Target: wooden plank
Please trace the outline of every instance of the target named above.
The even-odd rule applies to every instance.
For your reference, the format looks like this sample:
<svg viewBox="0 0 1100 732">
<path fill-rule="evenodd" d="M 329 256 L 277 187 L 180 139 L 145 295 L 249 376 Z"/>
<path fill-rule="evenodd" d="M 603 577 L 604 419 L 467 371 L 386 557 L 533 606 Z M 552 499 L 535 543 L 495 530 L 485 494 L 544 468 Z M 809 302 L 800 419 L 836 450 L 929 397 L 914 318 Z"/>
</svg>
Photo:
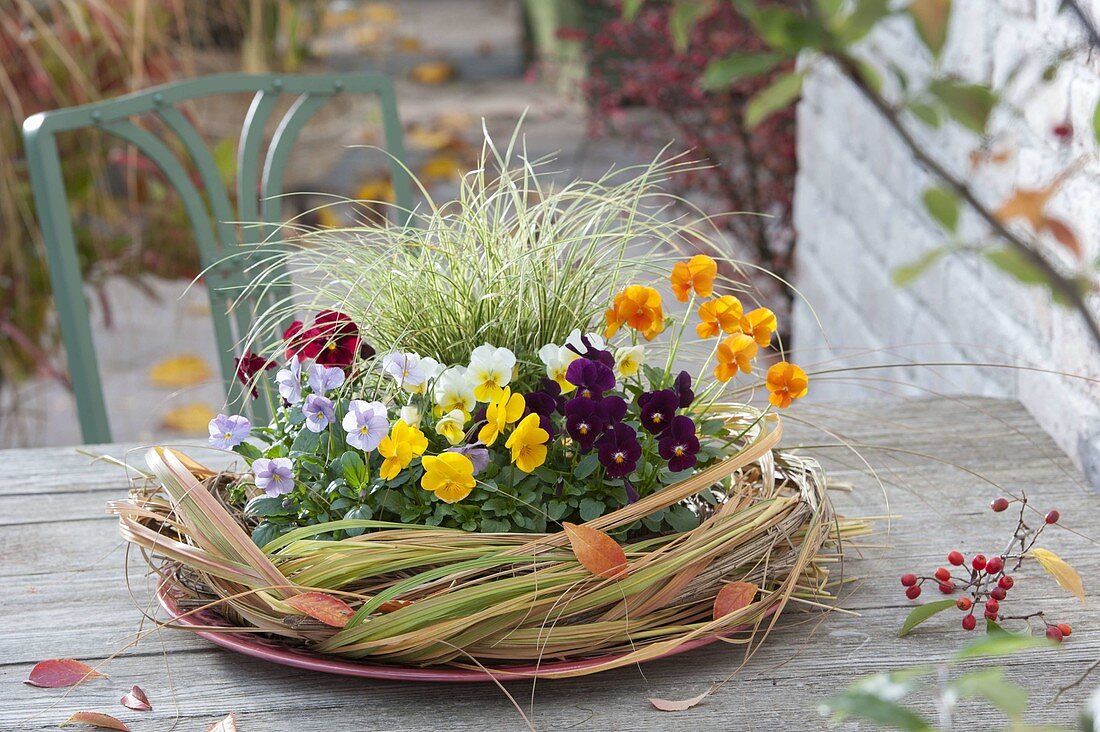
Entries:
<svg viewBox="0 0 1100 732">
<path fill-rule="evenodd" d="M 1018 405 L 994 400 L 935 400 L 873 407 L 795 410 L 792 414 L 827 421 L 831 429 L 857 441 L 937 456 L 942 463 L 904 452 L 863 449 L 864 454 L 888 483 L 889 510 L 899 516 L 865 542 L 884 546 L 849 552 L 843 572 L 860 578 L 840 604 L 862 615 L 789 612 L 744 670 L 716 695 L 690 711 L 669 715 L 651 710 L 645 697 L 688 698 L 737 669 L 743 651 L 733 646 L 716 646 L 644 666 L 570 681 L 540 681 L 530 716 L 541 730 L 576 727 L 588 729 L 817 729 L 823 726 L 815 705 L 862 674 L 943 659 L 972 637 L 957 628 L 958 616 L 946 613 L 902 640 L 895 633 L 910 606 L 896 578 L 903 572 L 933 570 L 949 548 L 989 552 L 1001 545 L 1015 519 L 990 513 L 985 505 L 999 490 L 981 478 L 951 466 L 954 462 L 1012 490 L 1025 489 L 1037 505 L 1060 508 L 1068 525 L 1091 537 L 1100 535 L 1096 496 Z M 179 729 L 200 729 L 234 710 L 243 731 L 359 727 L 374 729 L 520 729 L 525 725 L 502 693 L 490 684 L 429 687 L 311 675 L 230 654 L 182 632 L 161 631 L 106 665 L 111 678 L 82 685 L 50 709 L 63 693 L 18 685 L 35 660 L 48 657 L 104 658 L 125 645 L 142 619 L 122 580 L 123 561 L 112 519 L 101 514 L 104 498 L 124 493 L 124 480 L 98 474 L 104 466 L 68 459 L 56 451 L 0 452 L 0 460 L 19 481 L 42 482 L 33 494 L 0 490 L 0 566 L 6 593 L 0 601 L 0 635 L 0 674 L 8 693 L 0 696 L 0 728 L 49 729 L 77 708 L 116 712 L 138 729 L 169 728 L 179 708 Z M 1050 703 L 1058 687 L 1075 681 L 1100 655 L 1100 634 L 1088 609 L 1070 598 L 1039 571 L 1024 573 L 1009 599 L 1021 609 L 1038 605 L 1077 630 L 1063 648 L 1007 659 L 1008 677 L 1024 684 L 1034 695 L 1030 723 L 1071 725 L 1083 700 L 1100 678 L 1090 680 Z M 837 505 L 852 515 L 886 513 L 888 503 L 864 467 L 846 450 L 814 448 L 835 478 L 857 484 L 854 492 L 834 494 Z M 1100 577 L 1100 556 L 1094 543 L 1064 530 L 1047 534 L 1043 543 L 1075 564 L 1090 591 Z M 117 705 L 117 699 L 133 682 L 143 685 L 157 710 L 148 716 L 130 713 Z M 988 707 L 966 702 L 956 715 L 958 727 L 988 728 Z M 835 442 L 788 420 L 787 445 Z M 529 683 L 509 685 L 526 711 L 532 702 Z M 136 570 L 134 588 L 140 603 L 148 602 L 149 587 Z M 40 463 L 52 460 L 60 467 L 48 472 Z M 93 490 L 73 491 L 72 485 L 95 485 Z"/>
</svg>

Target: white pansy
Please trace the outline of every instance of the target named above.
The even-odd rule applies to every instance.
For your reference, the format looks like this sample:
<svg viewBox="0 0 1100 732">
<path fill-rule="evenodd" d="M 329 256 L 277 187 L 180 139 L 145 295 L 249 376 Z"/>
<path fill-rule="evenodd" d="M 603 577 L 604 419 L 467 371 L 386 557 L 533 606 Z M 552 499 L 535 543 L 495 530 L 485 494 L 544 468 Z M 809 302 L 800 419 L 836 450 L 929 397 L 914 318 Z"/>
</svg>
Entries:
<svg viewBox="0 0 1100 732">
<path fill-rule="evenodd" d="M 433 388 L 433 397 L 441 412 L 450 412 L 454 410 L 459 410 L 466 413 L 472 412 L 476 404 L 476 399 L 473 385 L 469 378 L 466 367 L 456 366 L 445 369 L 436 379 Z"/>
<path fill-rule="evenodd" d="M 419 408 L 413 405 L 409 405 L 402 407 L 399 411 L 399 419 L 402 420 L 411 427 L 419 427 L 421 419 L 421 412 Z"/>
<path fill-rule="evenodd" d="M 639 369 L 644 363 L 644 348 L 641 344 L 636 346 L 624 347 L 617 349 L 615 353 L 616 373 L 620 376 L 628 377 L 637 373 Z"/>
<path fill-rule="evenodd" d="M 487 402 L 497 397 L 503 388 L 510 383 L 516 363 L 515 354 L 506 348 L 485 344 L 474 349 L 468 369 L 468 378 L 473 385 L 475 398 L 480 402 Z"/>
<path fill-rule="evenodd" d="M 424 386 L 430 377 L 429 371 L 439 365 L 435 360 L 422 358 L 417 353 L 389 353 L 383 357 L 383 370 L 395 380 L 401 388 L 410 393 L 418 393 L 423 391 Z"/>
<path fill-rule="evenodd" d="M 584 353 L 587 349 L 582 340 L 582 335 L 580 329 L 574 329 L 569 335 L 565 342 L 565 346 L 571 346 L 577 351 Z M 598 350 L 606 350 L 606 342 L 603 337 L 595 333 L 588 333 L 583 335 L 585 335 L 592 347 Z"/>
<path fill-rule="evenodd" d="M 547 376 L 559 384 L 562 394 L 575 390 L 576 386 L 567 381 L 566 376 L 569 363 L 581 357 L 567 346 L 559 346 L 555 344 L 548 344 L 539 349 L 538 354 L 541 361 L 545 364 Z"/>
<path fill-rule="evenodd" d="M 437 421 L 435 428 L 436 432 L 448 440 L 451 445 L 457 445 L 465 438 L 465 424 L 467 417 L 466 413 L 457 409 L 449 412 Z"/>
</svg>

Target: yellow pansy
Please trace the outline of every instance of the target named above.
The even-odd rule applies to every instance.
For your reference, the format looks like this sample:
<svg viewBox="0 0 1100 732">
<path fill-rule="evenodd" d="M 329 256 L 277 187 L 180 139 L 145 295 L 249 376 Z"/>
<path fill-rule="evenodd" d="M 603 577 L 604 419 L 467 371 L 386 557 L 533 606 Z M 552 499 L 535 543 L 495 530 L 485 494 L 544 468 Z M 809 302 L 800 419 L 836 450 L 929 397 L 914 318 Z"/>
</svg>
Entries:
<svg viewBox="0 0 1100 732">
<path fill-rule="evenodd" d="M 525 408 L 525 400 L 521 394 L 512 394 L 510 388 L 506 387 L 501 392 L 498 398 L 491 401 L 486 410 L 486 423 L 478 433 L 478 438 L 485 446 L 491 446 L 509 425 L 520 419 Z"/>
<path fill-rule="evenodd" d="M 456 445 L 464 440 L 465 434 L 465 424 L 469 416 L 461 410 L 455 409 L 444 415 L 436 424 L 435 428 L 436 432 L 445 438 L 452 445 Z"/>
<path fill-rule="evenodd" d="M 418 428 L 410 426 L 403 420 L 398 420 L 392 428 L 389 434 L 380 441 L 377 452 L 384 458 L 379 473 L 384 480 L 391 480 L 410 464 L 413 458 L 423 454 L 428 445 L 428 441 L 424 435 Z"/>
<path fill-rule="evenodd" d="M 632 376 L 637 373 L 644 361 L 644 347 L 640 345 L 618 348 L 615 353 L 616 370 L 619 375 L 625 377 Z"/>
<path fill-rule="evenodd" d="M 770 345 L 772 336 L 777 327 L 777 320 L 775 315 L 770 309 L 761 307 L 749 312 L 740 319 L 740 330 L 754 339 L 759 346 L 766 347 Z"/>
<path fill-rule="evenodd" d="M 425 471 L 421 481 L 422 488 L 432 492 L 444 502 L 454 503 L 467 497 L 476 485 L 474 477 L 474 465 L 468 457 L 456 452 L 445 452 L 436 456 L 426 456 L 421 459 Z"/>
<path fill-rule="evenodd" d="M 729 334 L 738 331 L 743 319 L 743 307 L 739 299 L 731 295 L 725 295 L 712 300 L 703 302 L 698 309 L 698 314 L 701 321 L 696 328 L 697 335 L 701 338 L 708 338 L 717 336 L 723 332 Z"/>
<path fill-rule="evenodd" d="M 512 461 L 521 471 L 529 473 L 544 463 L 547 455 L 546 443 L 549 438 L 549 433 L 541 428 L 539 415 L 532 413 L 523 419 L 516 427 L 504 445 L 511 450 Z"/>
<path fill-rule="evenodd" d="M 752 337 L 743 333 L 738 333 L 728 337 L 719 344 L 717 351 L 718 363 L 715 370 L 715 375 L 718 380 L 725 382 L 732 378 L 739 370 L 749 374 L 751 370 L 751 363 L 757 354 L 759 347 Z"/>
<path fill-rule="evenodd" d="M 509 349 L 486 344 L 476 347 L 471 355 L 471 360 L 467 370 L 467 376 L 473 387 L 476 399 L 481 402 L 487 402 L 498 397 L 502 389 L 510 383 L 516 367 L 516 357 Z"/>
</svg>

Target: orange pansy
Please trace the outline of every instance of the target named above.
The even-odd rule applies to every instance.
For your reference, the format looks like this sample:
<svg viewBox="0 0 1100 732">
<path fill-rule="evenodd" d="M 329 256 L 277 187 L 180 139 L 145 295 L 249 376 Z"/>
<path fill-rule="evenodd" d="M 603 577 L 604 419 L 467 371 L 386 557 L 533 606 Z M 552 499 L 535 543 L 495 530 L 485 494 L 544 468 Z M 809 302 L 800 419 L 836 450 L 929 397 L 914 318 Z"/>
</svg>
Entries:
<svg viewBox="0 0 1100 732">
<path fill-rule="evenodd" d="M 664 316 L 660 293 L 650 287 L 639 285 L 631 285 L 615 296 L 612 307 L 605 312 L 607 326 L 604 337 L 611 338 L 623 324 L 640 332 L 649 341 L 664 329 Z"/>
<path fill-rule="evenodd" d="M 717 274 L 717 264 L 711 257 L 704 255 L 696 255 L 686 262 L 679 262 L 674 265 L 670 278 L 672 289 L 677 299 L 683 302 L 687 301 L 692 290 L 701 297 L 709 297 L 713 292 L 713 284 Z"/>
<path fill-rule="evenodd" d="M 796 365 L 782 360 L 770 367 L 766 377 L 766 386 L 769 392 L 769 402 L 779 408 L 789 407 L 793 400 L 800 398 L 808 392 L 808 378 L 803 369 Z"/>
<path fill-rule="evenodd" d="M 720 343 L 717 350 L 718 365 L 715 370 L 715 375 L 718 380 L 725 382 L 732 378 L 739 370 L 749 374 L 751 370 L 751 363 L 757 354 L 759 347 L 752 337 L 743 333 L 739 333 L 730 336 Z"/>
<path fill-rule="evenodd" d="M 743 308 L 741 302 L 735 297 L 731 295 L 724 295 L 716 299 L 704 302 L 700 305 L 698 312 L 701 322 L 696 328 L 697 335 L 701 338 L 708 338 L 717 336 L 722 332 L 729 334 L 739 331 L 743 315 Z"/>
<path fill-rule="evenodd" d="M 775 315 L 770 309 L 761 307 L 746 314 L 741 318 L 739 326 L 740 330 L 754 339 L 756 343 L 762 347 L 766 347 L 770 345 L 773 334 L 777 327 L 777 320 Z"/>
</svg>

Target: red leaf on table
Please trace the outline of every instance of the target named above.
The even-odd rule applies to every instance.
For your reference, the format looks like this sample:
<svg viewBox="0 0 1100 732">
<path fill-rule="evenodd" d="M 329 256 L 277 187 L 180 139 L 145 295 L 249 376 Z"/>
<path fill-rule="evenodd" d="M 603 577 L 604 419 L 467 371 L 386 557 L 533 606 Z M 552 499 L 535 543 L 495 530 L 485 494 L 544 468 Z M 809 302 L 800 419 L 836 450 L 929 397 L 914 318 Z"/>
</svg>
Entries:
<svg viewBox="0 0 1100 732">
<path fill-rule="evenodd" d="M 683 700 L 668 700 L 656 698 L 648 698 L 653 707 L 661 711 L 669 712 L 684 711 L 695 706 L 705 699 L 711 693 L 711 689 L 697 696 Z"/>
<path fill-rule="evenodd" d="M 759 588 L 756 584 L 742 581 L 725 584 L 715 598 L 713 609 L 713 618 L 716 620 L 724 616 L 748 606 L 754 598 Z"/>
<path fill-rule="evenodd" d="M 112 716 L 98 712 L 81 711 L 70 716 L 61 726 L 72 724 L 85 724 L 105 729 L 118 730 L 122 732 L 130 732 L 130 728 L 124 723 Z"/>
<path fill-rule="evenodd" d="M 348 604 L 337 598 L 327 594 L 318 592 L 307 592 L 289 598 L 285 601 L 297 610 L 329 626 L 340 628 L 345 627 L 355 611 Z"/>
<path fill-rule="evenodd" d="M 135 711 L 151 711 L 152 707 L 146 695 L 140 687 L 135 684 L 130 692 L 123 696 L 120 701 L 123 706 Z"/>
<path fill-rule="evenodd" d="M 564 522 L 563 527 L 572 547 L 574 555 L 582 565 L 593 574 L 606 579 L 615 579 L 624 578 L 628 575 L 626 554 L 620 545 L 605 533 L 592 527 Z"/>
<path fill-rule="evenodd" d="M 235 715 L 231 713 L 222 720 L 208 727 L 206 732 L 237 732 L 237 728 L 235 722 Z"/>
<path fill-rule="evenodd" d="M 72 659 L 52 659 L 37 663 L 33 668 L 24 683 L 33 686 L 45 688 L 55 688 L 73 686 L 87 679 L 106 676 L 80 661 Z"/>
<path fill-rule="evenodd" d="M 1061 245 L 1074 254 L 1078 258 L 1082 257 L 1083 252 L 1080 244 L 1075 234 L 1066 223 L 1058 219 L 1047 216 L 1043 220 L 1042 230 L 1052 235 Z"/>
</svg>

